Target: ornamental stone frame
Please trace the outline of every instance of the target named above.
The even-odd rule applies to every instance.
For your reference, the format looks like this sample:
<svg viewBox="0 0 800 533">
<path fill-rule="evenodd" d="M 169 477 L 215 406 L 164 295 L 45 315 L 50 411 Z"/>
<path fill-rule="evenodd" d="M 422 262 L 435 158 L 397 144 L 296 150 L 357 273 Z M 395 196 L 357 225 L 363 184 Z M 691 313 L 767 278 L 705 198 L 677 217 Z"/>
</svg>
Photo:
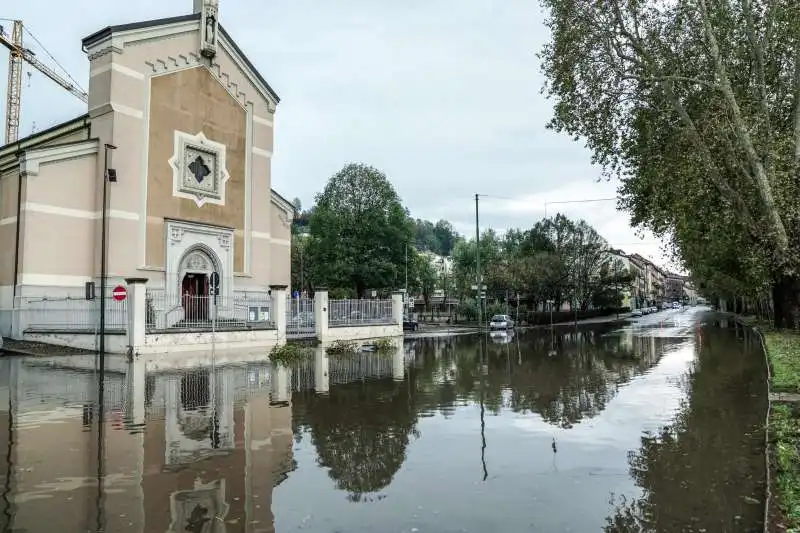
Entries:
<svg viewBox="0 0 800 533">
<path fill-rule="evenodd" d="M 165 290 L 172 306 L 180 305 L 181 284 L 183 275 L 190 271 L 208 273 L 208 268 L 218 271 L 220 278 L 220 296 L 231 302 L 234 292 L 233 282 L 234 264 L 234 233 L 233 229 L 174 220 L 165 220 L 166 239 L 165 266 Z M 195 260 L 199 262 L 207 258 L 213 264 L 199 265 L 197 269 L 190 268 L 189 262 Z"/>
<path fill-rule="evenodd" d="M 201 131 L 194 135 L 176 130 L 174 134 L 174 146 L 173 155 L 168 161 L 173 171 L 173 196 L 193 200 L 199 208 L 206 204 L 225 205 L 226 184 L 230 177 L 226 165 L 226 145 L 208 139 Z"/>
</svg>

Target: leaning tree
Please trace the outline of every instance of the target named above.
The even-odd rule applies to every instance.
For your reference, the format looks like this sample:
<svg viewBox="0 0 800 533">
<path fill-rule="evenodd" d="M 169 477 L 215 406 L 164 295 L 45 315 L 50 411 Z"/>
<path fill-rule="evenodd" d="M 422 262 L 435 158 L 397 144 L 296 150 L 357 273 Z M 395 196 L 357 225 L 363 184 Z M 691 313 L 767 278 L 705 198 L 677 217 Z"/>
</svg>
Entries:
<svg viewBox="0 0 800 533">
<path fill-rule="evenodd" d="M 540 54 L 547 80 L 545 91 L 557 103 L 550 127 L 584 139 L 596 163 L 602 166 L 606 175 L 620 178 L 620 206 L 630 211 L 633 223 L 672 239 L 677 255 L 687 268 L 731 289 L 771 287 L 777 326 L 798 326 L 800 303 L 800 223 L 800 188 L 796 174 L 800 165 L 800 4 L 795 0 L 541 0 L 549 13 L 547 25 L 553 35 Z"/>
</svg>

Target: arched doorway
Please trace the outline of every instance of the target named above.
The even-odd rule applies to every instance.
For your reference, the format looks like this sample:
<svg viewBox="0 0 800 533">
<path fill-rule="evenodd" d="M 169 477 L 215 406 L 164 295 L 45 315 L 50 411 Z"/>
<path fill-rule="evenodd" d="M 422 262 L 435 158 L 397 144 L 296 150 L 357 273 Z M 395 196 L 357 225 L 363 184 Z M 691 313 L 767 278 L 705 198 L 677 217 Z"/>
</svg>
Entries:
<svg viewBox="0 0 800 533">
<path fill-rule="evenodd" d="M 209 319 L 211 310 L 209 285 L 211 272 L 218 271 L 216 263 L 210 254 L 201 248 L 194 248 L 186 253 L 180 264 L 179 277 L 181 300 L 181 304 L 184 310 L 184 320 L 188 322 L 204 321 Z"/>
</svg>

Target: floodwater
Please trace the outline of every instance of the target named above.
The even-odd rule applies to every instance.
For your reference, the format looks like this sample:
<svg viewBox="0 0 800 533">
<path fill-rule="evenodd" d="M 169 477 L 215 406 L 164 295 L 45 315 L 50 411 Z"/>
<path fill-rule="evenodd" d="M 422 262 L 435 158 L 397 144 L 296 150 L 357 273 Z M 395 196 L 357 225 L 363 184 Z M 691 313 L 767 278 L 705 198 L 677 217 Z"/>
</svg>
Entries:
<svg viewBox="0 0 800 533">
<path fill-rule="evenodd" d="M 391 354 L 364 354 L 348 359 L 328 359 L 320 353 L 300 366 L 271 366 L 262 354 L 173 356 L 129 363 L 109 357 L 101 374 L 93 357 L 0 359 L 0 532 L 318 532 L 704 532 L 713 533 L 761 531 L 764 487 L 763 423 L 766 409 L 763 355 L 751 334 L 695 308 L 649 315 L 622 329 L 550 330 L 408 341 Z"/>
</svg>

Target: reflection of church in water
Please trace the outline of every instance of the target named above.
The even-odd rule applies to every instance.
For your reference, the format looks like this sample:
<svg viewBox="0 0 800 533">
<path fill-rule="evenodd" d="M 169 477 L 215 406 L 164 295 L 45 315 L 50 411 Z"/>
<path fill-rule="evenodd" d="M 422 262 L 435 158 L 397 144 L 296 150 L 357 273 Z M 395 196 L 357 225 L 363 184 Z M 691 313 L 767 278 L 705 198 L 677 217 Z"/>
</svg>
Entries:
<svg viewBox="0 0 800 533">
<path fill-rule="evenodd" d="M 275 489 L 297 468 L 293 454 L 294 439 L 307 432 L 314 438 L 320 463 L 336 481 L 337 488 L 357 499 L 388 486 L 403 460 L 415 419 L 405 384 L 407 353 L 401 344 L 392 357 L 365 355 L 331 361 L 320 347 L 313 358 L 291 368 L 263 361 L 263 354 L 202 354 L 178 358 L 142 357 L 130 363 L 120 358 L 108 358 L 103 383 L 103 424 L 99 415 L 99 377 L 93 357 L 0 358 L 0 470 L 5 476 L 6 486 L 0 489 L 0 531 L 50 531 L 54 517 L 58 517 L 60 532 L 108 531 L 186 533 L 267 533 L 276 531 L 272 501 Z M 368 439 L 361 438 L 364 425 L 373 428 Z M 369 389 L 362 388 L 365 376 L 373 380 Z M 339 409 L 342 401 L 357 411 Z M 364 460 L 350 462 L 353 453 Z"/>
<path fill-rule="evenodd" d="M 67 533 L 102 530 L 111 531 L 186 533 L 275 532 L 271 501 L 274 488 L 293 470 L 290 389 L 288 371 L 260 363 L 151 370 L 152 365 L 141 361 L 106 371 L 104 398 L 105 422 L 101 425 L 92 399 L 97 397 L 97 375 L 81 368 L 57 369 L 18 359 L 0 359 L 0 457 L 0 468 L 6 476 L 8 488 L 0 506 L 6 507 L 0 515 L 0 525 L 15 531 L 49 531 L 56 516 L 60 531 Z M 103 482 L 99 488 L 95 480 L 101 475 Z"/>
</svg>

